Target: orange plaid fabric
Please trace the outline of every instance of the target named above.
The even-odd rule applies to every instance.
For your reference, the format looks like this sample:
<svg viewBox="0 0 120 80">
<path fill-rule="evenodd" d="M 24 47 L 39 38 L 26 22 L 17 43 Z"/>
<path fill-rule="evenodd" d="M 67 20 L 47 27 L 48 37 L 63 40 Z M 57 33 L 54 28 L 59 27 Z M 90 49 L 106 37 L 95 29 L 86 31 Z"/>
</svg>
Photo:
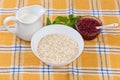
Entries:
<svg viewBox="0 0 120 80">
<path fill-rule="evenodd" d="M 70 14 L 79 15 L 83 16 L 84 15 L 90 15 L 95 16 L 101 19 L 103 23 L 103 24 L 107 24 L 114 23 L 114 22 L 119 23 L 120 21 L 120 0 L 0 0 L 0 80 L 120 80 L 120 33 L 120 29 L 103 29 L 99 36 L 95 39 L 91 41 L 85 41 L 85 47 L 83 52 L 80 57 L 70 64 L 66 66 L 60 67 L 52 67 L 47 65 L 43 63 L 35 56 L 31 50 L 30 46 L 30 42 L 27 42 L 20 39 L 11 33 L 7 31 L 6 30 L 3 26 L 3 20 L 8 16 L 10 16 L 15 15 L 16 11 L 20 8 L 25 6 L 32 5 L 36 4 L 41 5 L 47 9 L 47 10 L 46 14 L 42 16 L 42 20 L 45 26 L 46 21 L 46 17 L 48 17 L 52 20 L 54 20 L 57 15 L 66 16 Z M 7 24 L 13 26 L 14 22 L 10 22 Z"/>
</svg>

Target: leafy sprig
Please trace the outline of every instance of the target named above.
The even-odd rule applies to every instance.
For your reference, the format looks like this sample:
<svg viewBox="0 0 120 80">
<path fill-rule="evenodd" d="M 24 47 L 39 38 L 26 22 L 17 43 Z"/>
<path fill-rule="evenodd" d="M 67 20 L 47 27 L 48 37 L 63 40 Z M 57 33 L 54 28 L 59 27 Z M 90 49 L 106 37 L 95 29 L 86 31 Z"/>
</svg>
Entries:
<svg viewBox="0 0 120 80">
<path fill-rule="evenodd" d="M 49 18 L 47 18 L 46 25 L 55 24 L 63 24 L 69 26 L 73 28 L 75 28 L 75 24 L 77 20 L 81 18 L 81 16 L 75 16 L 72 14 L 71 13 L 68 17 L 62 16 L 57 16 L 55 20 L 54 19 L 53 24 Z"/>
</svg>

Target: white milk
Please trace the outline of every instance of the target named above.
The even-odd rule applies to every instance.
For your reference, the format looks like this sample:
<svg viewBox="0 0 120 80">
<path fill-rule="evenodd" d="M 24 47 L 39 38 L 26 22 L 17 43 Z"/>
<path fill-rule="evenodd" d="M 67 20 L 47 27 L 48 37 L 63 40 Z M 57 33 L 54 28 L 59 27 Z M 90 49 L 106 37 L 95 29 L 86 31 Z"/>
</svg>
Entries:
<svg viewBox="0 0 120 80">
<path fill-rule="evenodd" d="M 19 17 L 22 22 L 27 23 L 31 23 L 37 20 L 39 18 L 33 14 L 28 13 L 24 13 L 19 16 Z"/>
</svg>

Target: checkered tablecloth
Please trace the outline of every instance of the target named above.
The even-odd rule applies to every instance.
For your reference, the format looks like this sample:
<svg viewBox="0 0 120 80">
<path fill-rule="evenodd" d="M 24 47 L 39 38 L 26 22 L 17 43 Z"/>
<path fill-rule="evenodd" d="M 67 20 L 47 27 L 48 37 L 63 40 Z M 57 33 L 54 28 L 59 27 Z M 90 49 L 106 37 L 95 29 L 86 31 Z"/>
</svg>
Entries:
<svg viewBox="0 0 120 80">
<path fill-rule="evenodd" d="M 120 0 L 0 0 L 0 80 L 120 80 L 120 29 L 104 29 L 97 38 L 91 41 L 85 41 L 85 47 L 83 52 L 80 57 L 70 64 L 66 66 L 60 67 L 52 67 L 47 65 L 43 63 L 35 56 L 31 50 L 30 43 L 22 40 L 6 30 L 3 26 L 3 20 L 8 16 L 13 16 L 17 12 L 19 8 L 30 5 L 32 5 L 36 4 L 41 5 L 47 9 L 46 14 L 42 16 L 41 20 L 42 19 L 44 26 L 46 22 L 46 18 L 48 17 L 52 20 L 54 20 L 56 16 L 66 16 L 70 14 L 79 15 L 83 16 L 84 15 L 90 15 L 95 16 L 101 19 L 103 23 L 103 24 L 107 24 L 114 23 L 114 22 L 119 23 L 120 21 Z M 7 23 L 13 27 L 14 22 Z"/>
</svg>

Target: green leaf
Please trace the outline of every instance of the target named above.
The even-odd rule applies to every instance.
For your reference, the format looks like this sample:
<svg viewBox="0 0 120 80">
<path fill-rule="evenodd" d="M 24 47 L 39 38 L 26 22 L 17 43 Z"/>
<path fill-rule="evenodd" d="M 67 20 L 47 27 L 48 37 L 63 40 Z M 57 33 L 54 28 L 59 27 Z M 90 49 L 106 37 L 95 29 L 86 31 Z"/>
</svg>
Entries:
<svg viewBox="0 0 120 80">
<path fill-rule="evenodd" d="M 72 15 L 71 13 L 69 16 L 69 19 L 73 19 L 74 17 L 73 13 Z"/>
<path fill-rule="evenodd" d="M 66 17 L 59 16 L 57 17 L 56 18 L 53 23 L 54 24 L 62 24 L 63 22 L 63 24 L 68 21 L 68 18 Z"/>
<path fill-rule="evenodd" d="M 69 20 L 64 24 L 69 25 L 71 21 Z"/>
<path fill-rule="evenodd" d="M 54 24 L 60 24 L 61 23 L 58 16 L 57 18 L 56 16 L 56 18 L 53 23 Z"/>
<path fill-rule="evenodd" d="M 52 23 L 54 24 L 60 24 L 62 23 L 58 20 L 57 20 Z"/>
<path fill-rule="evenodd" d="M 69 26 L 73 28 L 75 28 L 75 24 L 76 20 L 74 17 L 72 20 L 68 20 L 70 21 L 66 24 Z"/>
<path fill-rule="evenodd" d="M 75 17 L 77 21 L 79 19 L 82 17 L 80 16 L 77 16 Z"/>
<path fill-rule="evenodd" d="M 58 16 L 58 18 L 61 22 L 65 22 L 64 23 L 68 21 L 68 18 L 66 17 Z"/>
<path fill-rule="evenodd" d="M 57 17 L 56 17 L 53 23 L 54 24 L 59 24 L 60 22 L 59 18 Z"/>
<path fill-rule="evenodd" d="M 50 25 L 51 23 L 50 19 L 47 17 L 47 20 L 46 25 Z"/>
</svg>

